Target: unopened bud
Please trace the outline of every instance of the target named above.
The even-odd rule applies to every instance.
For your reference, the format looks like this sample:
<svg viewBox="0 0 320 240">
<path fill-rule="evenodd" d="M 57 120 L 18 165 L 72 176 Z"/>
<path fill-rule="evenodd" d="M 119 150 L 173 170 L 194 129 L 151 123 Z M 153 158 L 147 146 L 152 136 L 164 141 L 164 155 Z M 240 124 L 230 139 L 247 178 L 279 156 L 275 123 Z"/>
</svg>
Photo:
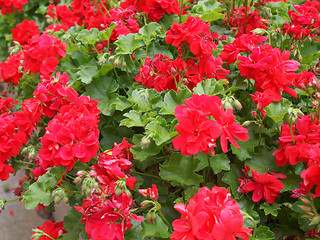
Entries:
<svg viewBox="0 0 320 240">
<path fill-rule="evenodd" d="M 77 184 L 81 183 L 82 179 L 81 177 L 77 177 L 74 179 L 74 183 Z"/>
<path fill-rule="evenodd" d="M 256 118 L 257 118 L 257 112 L 255 111 L 253 111 L 252 114 L 253 117 Z"/>
<path fill-rule="evenodd" d="M 305 205 L 299 205 L 297 206 L 305 212 L 313 212 L 313 210 L 309 207 Z"/>
<path fill-rule="evenodd" d="M 266 110 L 262 110 L 261 113 L 262 119 L 264 119 L 267 115 L 267 114 Z"/>
<path fill-rule="evenodd" d="M 87 172 L 83 170 L 79 170 L 81 171 L 78 171 L 76 175 L 81 178 L 85 177 L 87 174 Z"/>
<path fill-rule="evenodd" d="M 242 106 L 240 102 L 236 99 L 235 99 L 233 103 L 235 108 L 239 110 L 243 109 L 242 108 Z"/>
<path fill-rule="evenodd" d="M 143 149 L 147 149 L 150 145 L 151 141 L 149 137 L 150 136 L 145 136 L 141 139 L 141 143 L 139 144 L 141 144 L 141 148 Z"/>
<path fill-rule="evenodd" d="M 0 213 L 1 213 L 5 206 L 5 204 L 6 200 L 4 199 L 0 199 Z"/>
<path fill-rule="evenodd" d="M 251 121 L 246 121 L 241 125 L 244 127 L 246 127 L 250 125 L 251 123 Z"/>
<path fill-rule="evenodd" d="M 109 62 L 113 62 L 115 60 L 115 56 L 110 56 L 108 59 Z"/>
<path fill-rule="evenodd" d="M 89 173 L 90 177 L 95 178 L 97 176 L 97 172 L 93 170 L 92 169 Z"/>
<path fill-rule="evenodd" d="M 311 201 L 308 199 L 304 197 L 300 197 L 300 199 L 305 205 L 310 206 L 311 206 Z"/>
<path fill-rule="evenodd" d="M 314 217 L 310 223 L 310 225 L 316 225 L 320 223 L 320 216 L 319 215 L 315 217 Z"/>
<path fill-rule="evenodd" d="M 53 199 L 54 197 L 54 201 L 56 204 L 60 203 L 60 201 L 67 197 L 64 190 L 62 188 L 59 188 L 55 189 L 52 193 Z"/>
</svg>

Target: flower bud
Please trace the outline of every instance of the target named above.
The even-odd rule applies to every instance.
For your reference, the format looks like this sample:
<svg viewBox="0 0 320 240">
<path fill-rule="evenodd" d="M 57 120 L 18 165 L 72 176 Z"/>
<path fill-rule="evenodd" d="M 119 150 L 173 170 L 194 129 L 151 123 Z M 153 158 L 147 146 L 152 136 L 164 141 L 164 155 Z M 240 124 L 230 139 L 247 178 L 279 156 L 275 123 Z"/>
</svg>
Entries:
<svg viewBox="0 0 320 240">
<path fill-rule="evenodd" d="M 79 170 L 81 171 L 78 171 L 76 175 L 81 178 L 85 177 L 87 174 L 87 172 L 83 170 Z"/>
<path fill-rule="evenodd" d="M 4 199 L 0 199 L 0 213 L 1 213 L 5 206 L 5 204 L 6 200 Z"/>
<path fill-rule="evenodd" d="M 305 212 L 313 212 L 313 210 L 309 207 L 305 205 L 299 205 L 297 206 Z"/>
<path fill-rule="evenodd" d="M 257 112 L 255 111 L 253 111 L 252 114 L 253 117 L 256 118 L 257 118 Z"/>
<path fill-rule="evenodd" d="M 90 177 L 95 178 L 97 176 L 97 172 L 93 170 L 92 169 L 89 173 Z"/>
<path fill-rule="evenodd" d="M 141 144 L 141 148 L 143 149 L 147 149 L 149 146 L 151 142 L 150 138 L 148 137 L 150 136 L 145 136 L 141 139 L 141 143 L 139 144 Z"/>
<path fill-rule="evenodd" d="M 266 110 L 262 110 L 261 113 L 262 119 L 264 119 L 267 115 L 267 114 Z"/>
<path fill-rule="evenodd" d="M 68 199 L 66 195 L 64 190 L 62 188 L 59 188 L 55 189 L 52 193 L 53 199 L 54 197 L 54 201 L 56 204 L 61 203 L 59 202 L 65 198 L 67 198 Z"/>
<path fill-rule="evenodd" d="M 250 125 L 251 123 L 251 121 L 246 121 L 241 125 L 244 127 L 246 127 Z"/>
<path fill-rule="evenodd" d="M 74 183 L 77 184 L 81 183 L 82 179 L 81 177 L 77 177 L 74 179 Z"/>
<path fill-rule="evenodd" d="M 300 199 L 305 205 L 310 206 L 311 206 L 311 201 L 308 199 L 304 197 L 300 197 Z"/>
<path fill-rule="evenodd" d="M 242 106 L 240 102 L 236 99 L 234 99 L 233 105 L 236 109 L 241 110 L 242 108 Z"/>
</svg>

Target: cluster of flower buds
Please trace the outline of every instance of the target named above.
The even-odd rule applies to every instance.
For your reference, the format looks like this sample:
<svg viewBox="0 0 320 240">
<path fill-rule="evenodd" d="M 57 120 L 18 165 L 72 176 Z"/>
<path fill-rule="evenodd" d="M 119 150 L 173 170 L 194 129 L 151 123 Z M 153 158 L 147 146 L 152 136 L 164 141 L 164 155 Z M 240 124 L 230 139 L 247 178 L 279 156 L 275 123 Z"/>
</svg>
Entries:
<svg viewBox="0 0 320 240">
<path fill-rule="evenodd" d="M 228 96 L 222 99 L 222 103 L 225 109 L 231 109 L 235 110 L 233 109 L 241 110 L 242 108 L 242 106 L 240 102 L 232 96 L 230 97 Z"/>
<path fill-rule="evenodd" d="M 152 184 L 152 188 L 143 189 L 139 189 L 138 192 L 146 198 L 149 199 L 144 201 L 141 204 L 142 207 L 145 207 L 149 205 L 150 205 L 154 206 L 149 210 L 147 214 L 146 219 L 148 223 L 151 223 L 155 221 L 157 217 L 157 215 L 156 213 L 161 210 L 161 206 L 159 202 L 157 201 L 158 199 L 158 190 L 156 185 L 154 184 Z"/>
<path fill-rule="evenodd" d="M 65 203 L 68 203 L 69 200 L 64 190 L 65 189 L 63 189 L 59 187 L 52 192 L 53 199 L 54 197 L 54 202 L 57 204 L 59 204 L 62 199 Z"/>
<path fill-rule="evenodd" d="M 74 181 L 74 183 L 78 184 L 82 182 L 81 192 L 85 195 L 89 197 L 90 197 L 92 192 L 99 189 L 99 185 L 96 179 L 97 173 L 93 170 L 92 169 L 89 173 L 83 170 L 81 170 L 77 172 L 77 176 Z"/>
</svg>

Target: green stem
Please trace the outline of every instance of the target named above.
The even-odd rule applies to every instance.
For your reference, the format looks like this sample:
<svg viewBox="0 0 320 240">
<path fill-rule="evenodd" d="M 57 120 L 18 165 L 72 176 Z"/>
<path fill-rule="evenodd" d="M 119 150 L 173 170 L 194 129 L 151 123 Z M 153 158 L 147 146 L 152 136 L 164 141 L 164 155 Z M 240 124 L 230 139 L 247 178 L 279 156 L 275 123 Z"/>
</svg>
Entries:
<svg viewBox="0 0 320 240">
<path fill-rule="evenodd" d="M 12 202 L 22 199 L 22 197 L 20 197 L 10 200 L 5 200 L 5 202 Z"/>
<path fill-rule="evenodd" d="M 19 160 L 15 160 L 15 162 L 24 164 L 35 165 L 34 163 L 23 161 Z"/>
<path fill-rule="evenodd" d="M 247 14 L 248 9 L 247 8 L 248 4 L 248 0 L 246 0 L 244 1 L 245 13 L 245 20 L 244 31 L 244 35 L 246 33 L 247 25 L 247 16 L 248 12 Z"/>
<path fill-rule="evenodd" d="M 54 238 L 44 232 L 43 231 L 43 235 L 44 235 L 53 240 L 56 240 Z"/>
<path fill-rule="evenodd" d="M 172 228 L 172 226 L 167 219 L 166 219 L 161 210 L 158 210 L 158 212 L 160 216 L 162 219 L 171 230 Z"/>
<path fill-rule="evenodd" d="M 98 0 L 102 5 L 104 9 L 107 13 L 109 16 L 110 18 L 111 16 L 108 10 L 104 4 L 103 4 L 101 0 Z"/>
<path fill-rule="evenodd" d="M 133 173 L 138 174 L 144 176 L 152 177 L 157 179 L 162 180 L 162 178 L 158 177 L 158 176 L 146 173 L 135 171 L 133 169 Z"/>
<path fill-rule="evenodd" d="M 131 54 L 129 54 L 129 56 L 137 72 L 139 72 L 139 70 L 136 66 L 133 59 Z"/>
<path fill-rule="evenodd" d="M 246 217 L 252 221 L 254 225 L 254 230 L 253 231 L 252 238 L 250 239 L 255 239 L 256 231 L 257 226 L 255 221 L 248 213 Z"/>
<path fill-rule="evenodd" d="M 97 0 L 93 0 L 95 4 L 98 8 L 102 14 L 104 16 L 105 16 L 104 12 L 103 12 L 98 3 Z"/>
<path fill-rule="evenodd" d="M 182 23 L 182 19 L 183 5 L 183 0 L 179 0 L 181 1 L 180 4 L 180 23 Z"/>
<path fill-rule="evenodd" d="M 291 137 L 292 139 L 294 145 L 295 143 L 293 132 L 293 128 L 292 123 L 289 124 Z"/>
</svg>

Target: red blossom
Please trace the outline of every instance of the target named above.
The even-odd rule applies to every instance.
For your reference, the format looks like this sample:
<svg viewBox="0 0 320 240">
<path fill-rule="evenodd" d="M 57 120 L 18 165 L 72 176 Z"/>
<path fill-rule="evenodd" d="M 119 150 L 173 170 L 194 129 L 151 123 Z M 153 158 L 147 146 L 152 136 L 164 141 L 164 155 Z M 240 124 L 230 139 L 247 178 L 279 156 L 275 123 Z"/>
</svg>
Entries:
<svg viewBox="0 0 320 240">
<path fill-rule="evenodd" d="M 154 184 L 152 184 L 152 188 L 143 189 L 139 189 L 138 192 L 144 196 L 145 198 L 154 200 L 155 201 L 159 200 L 158 199 L 158 190 L 156 185 Z"/>
<path fill-rule="evenodd" d="M 38 239 L 41 240 L 51 240 L 52 237 L 54 239 L 58 239 L 59 236 L 65 233 L 67 233 L 67 231 L 63 229 L 64 227 L 63 222 L 58 222 L 54 223 L 50 220 L 45 222 L 44 222 L 42 226 L 38 226 L 37 229 L 41 230 L 45 233 L 51 237 L 51 238 L 50 238 L 44 235 Z M 32 239 L 34 239 L 33 237 Z"/>
<path fill-rule="evenodd" d="M 13 40 L 19 42 L 21 46 L 22 45 L 27 45 L 30 39 L 31 39 L 36 36 L 38 36 L 40 35 L 39 26 L 32 20 L 30 21 L 26 19 L 20 24 L 16 25 L 16 28 L 13 28 L 12 31 L 12 36 Z"/>
<path fill-rule="evenodd" d="M 251 168 L 252 178 L 247 175 L 249 174 L 245 174 L 245 178 L 241 178 L 239 179 L 240 183 L 240 187 L 239 192 L 244 192 L 246 193 L 253 192 L 252 199 L 255 202 L 259 203 L 260 200 L 263 199 L 267 202 L 271 204 L 274 203 L 275 199 L 278 198 L 279 193 L 282 189 L 284 185 L 283 184 L 282 182 L 278 180 L 279 177 L 275 174 L 267 174 L 269 173 L 258 174 L 257 170 L 253 171 Z M 250 168 L 251 167 L 246 166 L 246 173 Z M 284 176 L 281 175 L 282 179 Z M 245 183 L 243 180 L 246 179 Z"/>
<path fill-rule="evenodd" d="M 181 219 L 177 219 L 172 223 L 174 231 L 170 238 L 173 240 L 196 239 L 205 239 L 216 240 L 225 239 L 236 240 L 237 237 L 241 239 L 248 240 L 252 230 L 247 228 L 243 228 L 243 216 L 240 210 L 240 208 L 236 201 L 230 198 L 231 194 L 227 189 L 215 186 L 211 190 L 207 187 L 202 188 L 189 200 L 189 204 L 187 206 L 183 203 L 176 204 L 174 208 L 182 214 Z"/>
</svg>

